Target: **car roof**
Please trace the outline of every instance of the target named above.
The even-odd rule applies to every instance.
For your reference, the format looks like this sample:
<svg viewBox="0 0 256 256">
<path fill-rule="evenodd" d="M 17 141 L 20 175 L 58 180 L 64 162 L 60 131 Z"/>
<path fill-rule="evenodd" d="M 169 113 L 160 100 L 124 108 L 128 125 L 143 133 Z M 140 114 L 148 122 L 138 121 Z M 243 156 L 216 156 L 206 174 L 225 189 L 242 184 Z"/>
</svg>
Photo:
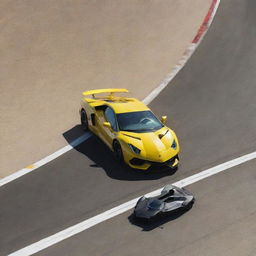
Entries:
<svg viewBox="0 0 256 256">
<path fill-rule="evenodd" d="M 107 101 L 107 105 L 109 105 L 117 114 L 120 113 L 132 112 L 141 111 L 146 111 L 150 109 L 142 102 L 134 98 L 126 98 L 124 101 L 123 97 L 121 100 L 116 100 L 116 99 L 112 101 L 110 100 Z"/>
</svg>

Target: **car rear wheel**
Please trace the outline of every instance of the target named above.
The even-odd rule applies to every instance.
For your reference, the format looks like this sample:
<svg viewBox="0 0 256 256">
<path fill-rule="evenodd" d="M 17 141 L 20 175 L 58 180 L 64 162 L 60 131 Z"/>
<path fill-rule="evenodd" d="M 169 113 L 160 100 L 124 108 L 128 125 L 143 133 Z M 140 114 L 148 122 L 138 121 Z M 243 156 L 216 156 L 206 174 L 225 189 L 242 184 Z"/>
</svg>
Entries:
<svg viewBox="0 0 256 256">
<path fill-rule="evenodd" d="M 81 117 L 80 115 L 81 119 L 81 125 L 84 131 L 88 131 L 88 120 L 87 115 L 84 109 L 82 109 L 81 112 Z"/>
<path fill-rule="evenodd" d="M 120 144 L 116 139 L 113 143 L 113 148 L 115 157 L 116 157 L 119 162 L 123 162 L 123 154 L 122 149 Z"/>
</svg>

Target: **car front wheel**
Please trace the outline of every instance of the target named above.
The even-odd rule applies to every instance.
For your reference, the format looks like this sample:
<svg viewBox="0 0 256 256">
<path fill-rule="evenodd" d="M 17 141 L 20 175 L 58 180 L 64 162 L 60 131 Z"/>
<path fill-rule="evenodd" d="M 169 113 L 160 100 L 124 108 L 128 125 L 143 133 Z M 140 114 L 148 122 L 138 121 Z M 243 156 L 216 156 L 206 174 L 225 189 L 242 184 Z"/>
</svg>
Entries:
<svg viewBox="0 0 256 256">
<path fill-rule="evenodd" d="M 115 157 L 117 158 L 119 162 L 123 162 L 123 154 L 122 149 L 120 144 L 116 139 L 113 143 L 113 148 Z"/>
</svg>

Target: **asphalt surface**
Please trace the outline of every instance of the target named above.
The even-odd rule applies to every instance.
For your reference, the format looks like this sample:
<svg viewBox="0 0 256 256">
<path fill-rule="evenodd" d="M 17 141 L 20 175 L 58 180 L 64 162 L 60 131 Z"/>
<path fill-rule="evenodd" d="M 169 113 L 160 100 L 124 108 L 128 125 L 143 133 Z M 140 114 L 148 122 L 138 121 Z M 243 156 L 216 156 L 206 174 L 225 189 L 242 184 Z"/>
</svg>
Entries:
<svg viewBox="0 0 256 256">
<path fill-rule="evenodd" d="M 214 256 L 219 255 L 232 256 L 241 255 L 254 256 L 256 252 L 256 203 L 255 196 L 256 190 L 255 181 L 256 177 L 255 168 L 256 160 L 252 161 L 186 187 L 196 195 L 196 202 L 191 210 L 182 214 L 174 214 L 166 218 L 150 224 L 137 221 L 132 217 L 132 211 L 129 211 L 105 222 L 36 254 L 41 256 L 45 255 L 50 256 L 60 255 L 65 256 L 99 255 L 124 256 L 136 255 L 161 256 L 187 255 L 192 256 Z"/>
<path fill-rule="evenodd" d="M 256 88 L 255 83 L 256 57 L 255 53 L 256 41 L 255 15 L 256 1 L 222 0 L 215 19 L 206 36 L 195 53 L 184 68 L 171 83 L 149 106 L 158 115 L 166 114 L 169 119 L 168 123 L 177 133 L 182 148 L 180 169 L 173 175 L 165 173 L 145 174 L 133 171 L 126 167 L 118 165 L 106 147 L 94 137 L 91 138 L 78 147 L 35 171 L 5 186 L 0 189 L 0 254 L 5 255 L 94 215 L 144 193 L 159 187 L 249 152 L 255 151 L 256 112 Z M 157 228 L 150 232 L 145 232 L 127 220 L 128 213 L 94 227 L 94 228 L 51 248 L 42 252 L 41 255 L 131 255 L 132 251 L 136 256 L 144 252 L 160 255 L 166 253 L 175 255 L 198 250 L 202 247 L 201 255 L 213 255 L 219 247 L 219 240 L 224 247 L 223 237 L 227 234 L 231 241 L 239 240 L 241 228 L 249 241 L 254 239 L 254 243 L 247 243 L 249 253 L 232 255 L 248 255 L 253 252 L 255 241 L 255 216 L 256 206 L 252 196 L 255 191 L 254 161 L 235 169 L 190 186 L 198 199 L 194 208 L 189 212 L 165 224 L 163 231 Z M 69 141 L 80 127 L 75 127 L 62 135 Z M 151 242 L 157 239 L 157 243 L 146 246 Z M 227 229 L 219 230 L 226 225 Z M 207 253 L 203 254 L 208 247 Z"/>
</svg>

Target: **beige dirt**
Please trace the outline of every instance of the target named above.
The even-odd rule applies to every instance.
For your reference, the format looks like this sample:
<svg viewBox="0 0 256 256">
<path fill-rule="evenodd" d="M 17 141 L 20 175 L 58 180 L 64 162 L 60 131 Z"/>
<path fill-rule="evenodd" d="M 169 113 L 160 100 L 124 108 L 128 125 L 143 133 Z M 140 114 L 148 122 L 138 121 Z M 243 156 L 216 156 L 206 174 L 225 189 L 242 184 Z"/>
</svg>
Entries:
<svg viewBox="0 0 256 256">
<path fill-rule="evenodd" d="M 52 153 L 67 144 L 62 134 L 79 124 L 78 110 L 82 91 L 96 88 L 119 87 L 128 88 L 134 96 L 142 99 L 150 93 L 163 80 L 180 58 L 184 51 L 195 35 L 205 16 L 212 0 L 92 0 L 88 1 L 76 0 L 1 0 L 0 5 L 0 97 L 0 137 L 1 141 L 0 158 L 0 178 L 8 175 Z"/>
</svg>

